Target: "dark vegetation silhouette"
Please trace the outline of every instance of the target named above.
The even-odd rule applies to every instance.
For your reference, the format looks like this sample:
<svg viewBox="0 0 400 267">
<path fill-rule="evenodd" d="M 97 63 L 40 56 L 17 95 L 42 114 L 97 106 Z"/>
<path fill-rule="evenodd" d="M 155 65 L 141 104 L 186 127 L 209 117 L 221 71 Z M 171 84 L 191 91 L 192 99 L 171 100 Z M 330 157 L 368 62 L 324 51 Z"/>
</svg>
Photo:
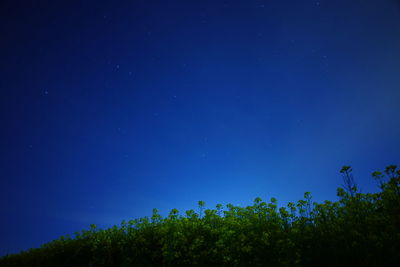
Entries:
<svg viewBox="0 0 400 267">
<path fill-rule="evenodd" d="M 152 216 L 120 223 L 122 225 L 102 230 L 93 225 L 89 229 L 76 233 L 73 238 L 65 236 L 44 245 L 18 254 L 4 256 L 0 260 L 0 266 L 185 266 L 400 266 L 400 172 L 395 165 L 389 165 L 383 173 L 375 172 L 371 175 L 377 182 L 380 190 L 376 193 L 360 193 L 353 178 L 351 166 L 344 166 L 341 170 L 344 188 L 337 188 L 338 201 L 318 203 L 312 201 L 311 193 L 306 192 L 302 201 L 288 203 L 287 207 L 278 207 L 276 198 L 272 198 L 268 204 L 257 196 L 252 206 L 242 207 L 227 204 L 225 210 L 220 203 L 213 209 L 206 209 L 203 201 L 198 201 L 198 212 L 189 209 L 184 215 L 174 208 L 165 219 L 154 208 Z"/>
</svg>

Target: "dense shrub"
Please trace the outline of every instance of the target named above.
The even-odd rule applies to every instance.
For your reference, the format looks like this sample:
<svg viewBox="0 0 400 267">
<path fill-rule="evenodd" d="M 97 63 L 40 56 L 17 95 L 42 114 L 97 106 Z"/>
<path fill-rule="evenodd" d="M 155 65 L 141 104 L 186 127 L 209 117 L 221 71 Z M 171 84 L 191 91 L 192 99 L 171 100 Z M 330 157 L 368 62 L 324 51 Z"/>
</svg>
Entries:
<svg viewBox="0 0 400 267">
<path fill-rule="evenodd" d="M 0 260 L 0 266 L 185 266 L 400 266 L 400 171 L 393 165 L 387 167 L 384 173 L 375 172 L 371 175 L 377 180 L 380 189 L 379 193 L 359 193 L 351 174 L 351 168 L 347 166 L 342 168 L 344 187 L 337 190 L 338 202 L 326 201 L 322 203 L 313 202 L 311 194 L 306 192 L 303 199 L 295 203 L 290 203 L 285 207 L 278 207 L 277 200 L 273 198 L 268 204 L 257 197 L 252 206 L 242 207 L 229 204 L 224 208 L 219 203 L 215 209 L 204 209 L 204 202 L 199 201 L 199 213 L 191 209 L 182 215 L 175 208 L 163 219 L 154 208 L 152 216 L 124 222 L 120 226 L 102 230 L 93 225 L 88 230 L 77 233 L 74 238 L 62 237 L 39 248 L 31 249 L 20 254 L 3 256 Z"/>
</svg>

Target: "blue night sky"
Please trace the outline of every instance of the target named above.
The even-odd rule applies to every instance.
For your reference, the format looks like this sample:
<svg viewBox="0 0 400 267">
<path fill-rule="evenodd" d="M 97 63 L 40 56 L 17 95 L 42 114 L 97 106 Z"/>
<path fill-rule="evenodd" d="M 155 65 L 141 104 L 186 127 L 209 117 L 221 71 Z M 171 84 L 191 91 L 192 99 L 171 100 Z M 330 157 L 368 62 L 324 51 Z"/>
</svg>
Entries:
<svg viewBox="0 0 400 267">
<path fill-rule="evenodd" d="M 400 2 L 395 0 L 241 1 L 196 0 L 168 1 L 137 0 L 133 1 L 7 1 L 1 2 L 0 157 L 0 204 L 2 217 L 0 225 L 0 253 L 17 252 L 87 228 L 92 222 L 103 228 L 131 219 L 151 215 L 152 208 L 158 208 L 164 216 L 174 207 L 182 212 L 197 207 L 197 200 L 204 200 L 208 209 L 218 204 L 250 205 L 257 195 L 267 201 L 274 196 L 281 205 L 301 199 L 305 191 L 312 191 L 315 201 L 336 200 L 336 188 L 342 184 L 339 172 L 342 165 L 353 165 L 356 180 L 363 192 L 377 191 L 376 185 L 370 176 L 371 172 L 400 162 Z"/>
</svg>

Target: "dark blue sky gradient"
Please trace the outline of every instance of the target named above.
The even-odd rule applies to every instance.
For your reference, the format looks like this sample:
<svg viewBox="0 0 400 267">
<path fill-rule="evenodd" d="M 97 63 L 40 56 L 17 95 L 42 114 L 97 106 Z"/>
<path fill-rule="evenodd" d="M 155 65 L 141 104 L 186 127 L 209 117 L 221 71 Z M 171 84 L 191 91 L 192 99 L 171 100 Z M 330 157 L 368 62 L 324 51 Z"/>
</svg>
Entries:
<svg viewBox="0 0 400 267">
<path fill-rule="evenodd" d="M 341 185 L 340 166 L 353 165 L 356 180 L 364 192 L 377 190 L 369 174 L 390 164 L 400 164 L 400 148 L 400 8 L 399 1 L 348 0 L 294 1 L 155 1 L 132 1 L 1 1 L 0 143 L 0 201 L 2 217 L 0 227 L 0 255 L 29 248 L 88 227 L 92 222 L 104 228 L 134 218 L 150 215 L 152 208 L 158 208 L 164 216 L 174 207 L 182 211 L 197 207 L 197 200 L 204 200 L 208 209 L 218 204 L 250 205 L 257 195 L 266 200 L 276 197 L 281 205 L 300 199 L 305 191 L 312 191 L 315 201 L 336 200 L 336 188 Z"/>
</svg>

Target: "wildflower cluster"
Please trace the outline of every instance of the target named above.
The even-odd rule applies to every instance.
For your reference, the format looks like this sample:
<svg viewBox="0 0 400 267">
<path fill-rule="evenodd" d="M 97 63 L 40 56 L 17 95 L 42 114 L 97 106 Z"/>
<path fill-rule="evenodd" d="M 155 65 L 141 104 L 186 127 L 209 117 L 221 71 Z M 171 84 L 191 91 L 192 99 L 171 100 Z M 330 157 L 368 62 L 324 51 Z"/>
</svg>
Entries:
<svg viewBox="0 0 400 267">
<path fill-rule="evenodd" d="M 171 210 L 168 216 L 163 218 L 154 208 L 152 216 L 125 222 L 108 229 L 99 229 L 93 224 L 90 229 L 78 233 L 73 237 L 62 237 L 39 248 L 0 258 L 0 266 L 186 266 L 400 266 L 400 171 L 392 164 L 383 172 L 374 172 L 372 176 L 377 180 L 380 191 L 376 193 L 359 193 L 351 175 L 351 167 L 345 166 L 341 171 L 344 176 L 345 187 L 337 190 L 339 200 L 335 202 L 327 201 L 320 203 L 313 202 L 311 193 L 306 192 L 303 199 L 296 202 L 291 202 L 285 207 L 279 207 L 274 197 L 267 203 L 257 197 L 252 205 L 245 207 L 218 204 L 215 209 L 206 209 L 203 201 L 198 202 L 198 211 L 189 210 L 182 214 L 176 209 Z"/>
</svg>

